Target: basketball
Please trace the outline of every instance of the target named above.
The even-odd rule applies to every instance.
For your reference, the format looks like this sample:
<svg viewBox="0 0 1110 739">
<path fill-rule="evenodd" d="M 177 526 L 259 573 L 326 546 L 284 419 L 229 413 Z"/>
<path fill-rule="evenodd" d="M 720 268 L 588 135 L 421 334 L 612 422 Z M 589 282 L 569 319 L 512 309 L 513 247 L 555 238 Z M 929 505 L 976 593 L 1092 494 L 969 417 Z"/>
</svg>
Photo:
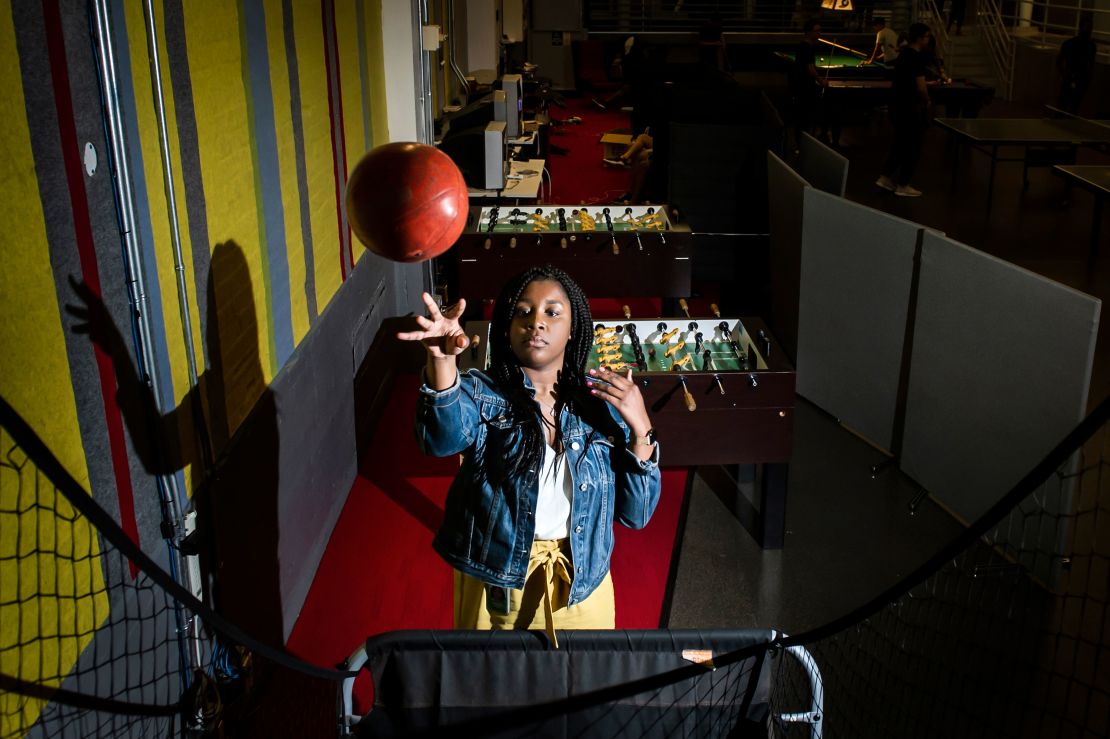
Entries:
<svg viewBox="0 0 1110 739">
<path fill-rule="evenodd" d="M 434 147 L 413 142 L 395 142 L 376 147 L 362 158 L 351 173 L 347 186 L 345 200 L 349 223 L 355 235 L 371 251 L 392 261 L 405 262 L 425 261 L 441 254 L 453 245 L 463 230 L 467 216 L 468 199 L 467 188 L 461 172 L 448 156 Z"/>
</svg>

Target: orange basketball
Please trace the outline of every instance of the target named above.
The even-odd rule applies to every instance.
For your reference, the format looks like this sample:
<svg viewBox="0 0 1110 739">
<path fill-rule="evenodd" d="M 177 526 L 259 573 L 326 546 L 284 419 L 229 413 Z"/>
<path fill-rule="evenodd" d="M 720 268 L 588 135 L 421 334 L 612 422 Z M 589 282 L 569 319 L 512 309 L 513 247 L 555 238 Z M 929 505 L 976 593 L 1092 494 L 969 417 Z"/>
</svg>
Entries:
<svg viewBox="0 0 1110 739">
<path fill-rule="evenodd" d="M 356 236 L 371 251 L 390 260 L 401 262 L 425 261 L 441 254 L 453 245 L 463 230 L 467 218 L 468 197 L 466 184 L 460 171 L 448 156 L 434 147 L 413 142 L 395 142 L 376 147 L 365 155 L 355 167 L 348 181 L 345 199 L 349 223 Z"/>
</svg>

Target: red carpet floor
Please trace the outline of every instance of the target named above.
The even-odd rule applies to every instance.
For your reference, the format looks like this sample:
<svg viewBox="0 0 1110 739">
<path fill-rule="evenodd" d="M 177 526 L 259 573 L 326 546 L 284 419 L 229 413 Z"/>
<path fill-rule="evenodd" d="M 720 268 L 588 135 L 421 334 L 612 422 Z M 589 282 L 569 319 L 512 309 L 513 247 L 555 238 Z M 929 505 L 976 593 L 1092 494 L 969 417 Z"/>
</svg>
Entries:
<svg viewBox="0 0 1110 739">
<path fill-rule="evenodd" d="M 442 518 L 446 492 L 457 467 L 457 458 L 438 459 L 422 455 L 416 446 L 412 431 L 418 381 L 416 375 L 402 375 L 397 381 L 388 406 L 330 540 L 301 613 L 288 642 L 289 650 L 313 663 L 332 667 L 343 660 L 368 636 L 392 630 L 452 628 L 452 570 L 430 548 L 433 535 Z M 663 497 L 650 525 L 636 532 L 617 525 L 613 568 L 618 628 L 654 628 L 659 627 L 686 480 L 686 469 L 663 471 Z M 360 682 L 356 690 L 364 700 L 370 688 Z"/>
<path fill-rule="evenodd" d="M 628 170 L 605 166 L 602 161 L 604 148 L 599 139 L 609 130 L 629 128 L 628 115 L 618 110 L 601 111 L 592 105 L 589 97 L 566 98 L 566 108 L 551 105 L 550 112 L 553 122 L 549 139 L 549 146 L 567 150 L 563 155 L 548 151 L 546 165 L 551 177 L 551 193 L 547 201 L 554 204 L 591 205 L 612 203 L 629 190 L 630 175 Z M 580 123 L 567 122 L 574 117 L 580 119 Z"/>
</svg>

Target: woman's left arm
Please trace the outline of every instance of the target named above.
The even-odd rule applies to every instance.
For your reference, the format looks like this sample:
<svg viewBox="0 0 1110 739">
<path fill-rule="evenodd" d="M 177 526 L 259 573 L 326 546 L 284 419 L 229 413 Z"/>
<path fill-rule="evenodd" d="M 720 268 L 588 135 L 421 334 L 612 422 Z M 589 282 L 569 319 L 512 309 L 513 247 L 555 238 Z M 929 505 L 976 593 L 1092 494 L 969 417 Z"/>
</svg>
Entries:
<svg viewBox="0 0 1110 739">
<path fill-rule="evenodd" d="M 623 376 L 604 368 L 590 371 L 591 379 L 587 381 L 591 393 L 604 400 L 618 412 L 629 428 L 630 438 L 625 439 L 624 450 L 614 449 L 612 457 L 615 476 L 615 519 L 625 526 L 636 529 L 643 528 L 649 521 L 659 500 L 661 487 L 658 444 L 647 438 L 651 435 L 652 427 L 643 398 L 632 377 L 631 371 Z"/>
</svg>

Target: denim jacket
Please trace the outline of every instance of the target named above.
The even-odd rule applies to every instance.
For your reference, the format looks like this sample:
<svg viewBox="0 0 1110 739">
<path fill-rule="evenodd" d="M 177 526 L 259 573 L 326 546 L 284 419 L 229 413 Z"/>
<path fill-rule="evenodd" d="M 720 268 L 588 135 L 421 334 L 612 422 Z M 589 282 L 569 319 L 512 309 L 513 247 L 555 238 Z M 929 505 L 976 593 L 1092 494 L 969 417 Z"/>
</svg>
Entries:
<svg viewBox="0 0 1110 739">
<path fill-rule="evenodd" d="M 524 587 L 535 528 L 534 514 L 538 495 L 538 470 L 530 470 L 521 477 L 523 484 L 495 485 L 481 469 L 487 448 L 508 449 L 508 454 L 519 453 L 523 444 L 520 432 L 512 427 L 509 402 L 499 391 L 492 379 L 478 370 L 463 372 L 452 388 L 437 392 L 424 384 L 418 401 L 416 424 L 417 441 L 424 452 L 438 457 L 462 453 L 462 465 L 448 492 L 444 521 L 432 545 L 453 567 L 488 584 L 519 589 Z M 608 572 L 613 543 L 613 520 L 636 530 L 647 525 L 661 496 L 657 447 L 651 459 L 643 461 L 627 448 L 629 428 L 614 408 L 605 404 L 624 437 L 604 436 L 576 415 L 573 400 L 560 416 L 562 439 L 573 483 L 569 535 L 574 571 L 568 606 L 582 601 L 598 586 Z M 524 377 L 525 386 L 533 392 L 530 382 Z"/>
</svg>

